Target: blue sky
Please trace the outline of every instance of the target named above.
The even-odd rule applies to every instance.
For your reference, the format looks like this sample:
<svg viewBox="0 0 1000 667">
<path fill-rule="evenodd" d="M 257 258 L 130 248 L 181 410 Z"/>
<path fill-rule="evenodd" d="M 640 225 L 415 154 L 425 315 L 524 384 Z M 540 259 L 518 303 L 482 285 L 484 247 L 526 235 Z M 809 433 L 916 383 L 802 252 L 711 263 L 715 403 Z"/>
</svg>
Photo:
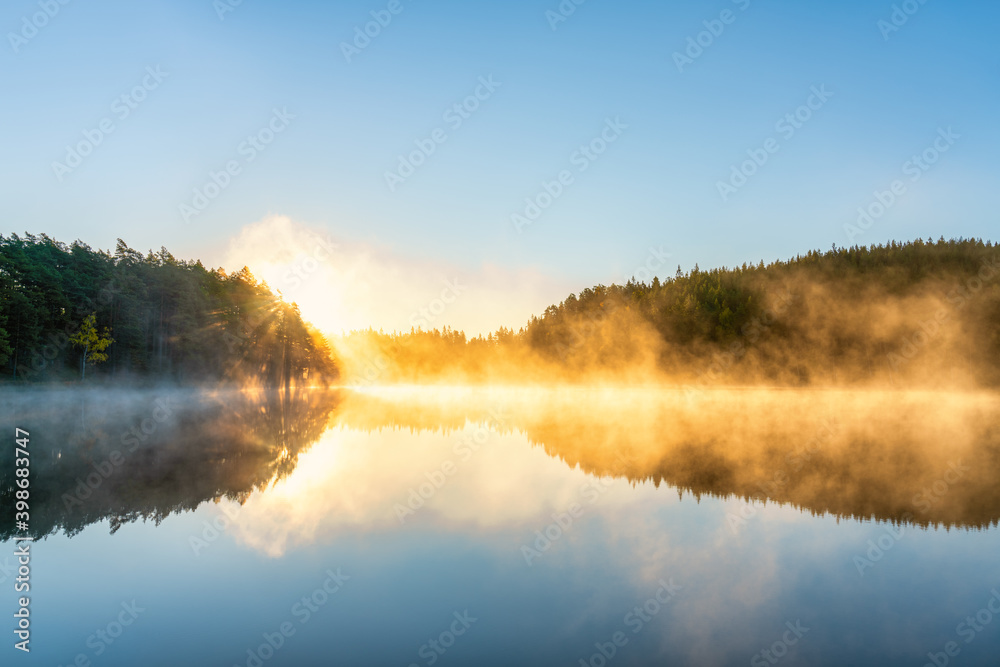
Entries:
<svg viewBox="0 0 1000 667">
<path fill-rule="evenodd" d="M 118 237 L 143 250 L 164 245 L 178 256 L 219 264 L 243 228 L 270 215 L 283 215 L 344 242 L 476 273 L 485 266 L 537 272 L 553 282 L 549 303 L 588 285 L 616 280 L 646 262 L 651 247 L 669 249 L 671 264 L 659 272 L 777 259 L 850 241 L 844 228 L 898 179 L 906 190 L 854 243 L 933 236 L 995 237 L 999 143 L 997 3 L 930 0 L 896 4 L 898 30 L 885 30 L 894 13 L 893 2 L 757 0 L 666 3 L 588 0 L 552 28 L 558 0 L 517 0 L 501 3 L 400 0 L 390 22 L 348 61 L 341 46 L 391 4 L 388 0 L 330 3 L 247 0 L 223 13 L 211 0 L 51 2 L 50 17 L 34 18 L 47 2 L 11 0 L 0 10 L 3 159 L 0 166 L 6 233 L 32 231 L 108 249 Z M 565 169 L 573 180 L 531 225 L 518 231 L 510 220 Z M 392 192 L 384 175 L 439 128 L 447 138 Z M 240 169 L 204 210 L 186 220 L 179 208 L 232 160 Z M 724 201 L 718 186 L 770 138 L 778 148 Z M 76 168 L 56 175 L 68 152 L 107 119 L 114 128 Z M 904 163 L 926 150 L 949 128 L 956 137 L 916 181 L 904 173 Z M 814 85 L 832 93 L 790 137 L 775 123 L 808 102 Z M 627 127 L 581 172 L 578 149 L 600 136 L 609 118 Z M 243 141 L 268 127 L 276 108 L 294 116 L 251 161 Z M 481 77 L 499 83 L 456 128 L 443 114 L 476 92 Z M 674 56 L 700 35 L 706 47 L 679 71 Z M 149 84 L 126 118 L 113 102 L 144 83 Z M 146 73 L 159 67 L 166 74 L 158 83 Z"/>
</svg>

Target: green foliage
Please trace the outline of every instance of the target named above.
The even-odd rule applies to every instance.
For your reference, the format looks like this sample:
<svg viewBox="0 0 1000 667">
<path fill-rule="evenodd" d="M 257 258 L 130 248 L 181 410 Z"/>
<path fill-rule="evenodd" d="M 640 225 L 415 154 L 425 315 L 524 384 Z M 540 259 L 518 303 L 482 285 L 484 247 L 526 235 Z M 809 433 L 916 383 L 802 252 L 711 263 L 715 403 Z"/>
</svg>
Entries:
<svg viewBox="0 0 1000 667">
<path fill-rule="evenodd" d="M 368 336 L 390 361 L 378 377 L 411 381 L 496 379 L 501 381 L 570 380 L 608 371 L 634 377 L 656 370 L 680 381 L 786 383 L 895 382 L 907 371 L 926 383 L 964 380 L 988 386 L 1000 386 L 1000 248 L 983 240 L 943 239 L 811 251 L 786 262 L 747 264 L 732 269 L 692 270 L 641 282 L 588 288 L 547 309 L 517 333 L 506 329 L 467 341 L 464 333 L 447 330 L 393 335 L 358 332 L 355 336 Z"/>
<path fill-rule="evenodd" d="M 69 338 L 69 342 L 74 346 L 83 348 L 83 356 L 81 364 L 81 380 L 85 377 L 86 364 L 95 364 L 106 361 L 108 357 L 104 352 L 114 341 L 110 337 L 110 331 L 106 327 L 100 336 L 95 325 L 96 317 L 96 312 L 92 312 L 82 323 L 78 332 Z"/>
<path fill-rule="evenodd" d="M 769 319 L 769 329 L 780 334 L 802 327 L 788 316 L 775 316 L 775 293 L 801 292 L 804 285 L 830 289 L 842 306 L 860 305 L 874 293 L 895 297 L 915 293 L 935 280 L 958 286 L 961 280 L 977 274 L 985 262 L 996 261 L 996 247 L 978 240 L 945 240 L 934 243 L 918 240 L 912 243 L 835 248 L 825 253 L 813 251 L 789 261 L 730 269 L 700 270 L 697 265 L 687 274 L 678 269 L 674 277 L 654 279 L 651 284 L 631 281 L 625 285 L 599 286 L 568 297 L 563 303 L 548 308 L 541 318 L 533 319 L 524 334 L 534 348 L 548 353 L 573 344 L 573 337 L 594 337 L 590 322 L 606 320 L 610 311 L 638 313 L 641 322 L 652 325 L 666 347 L 683 348 L 706 344 L 719 349 L 749 345 L 760 320 Z M 616 326 L 626 326 L 621 317 L 616 315 Z M 799 301 L 807 300 L 806 295 L 799 293 Z M 995 293 L 1000 280 L 991 285 Z M 578 340 L 575 348 L 586 348 Z"/>
<path fill-rule="evenodd" d="M 96 374 L 118 378 L 166 378 L 186 382 L 227 378 L 270 385 L 293 383 L 309 378 L 309 383 L 330 384 L 338 373 L 323 339 L 301 319 L 296 307 L 284 303 L 245 268 L 231 276 L 220 270 L 208 270 L 199 262 L 178 261 L 165 249 L 143 256 L 119 239 L 114 252 L 96 251 L 78 240 L 68 246 L 45 236 L 0 236 L 0 361 L 6 368 L 5 379 L 37 381 L 68 379 L 85 363 L 102 362 Z"/>
</svg>

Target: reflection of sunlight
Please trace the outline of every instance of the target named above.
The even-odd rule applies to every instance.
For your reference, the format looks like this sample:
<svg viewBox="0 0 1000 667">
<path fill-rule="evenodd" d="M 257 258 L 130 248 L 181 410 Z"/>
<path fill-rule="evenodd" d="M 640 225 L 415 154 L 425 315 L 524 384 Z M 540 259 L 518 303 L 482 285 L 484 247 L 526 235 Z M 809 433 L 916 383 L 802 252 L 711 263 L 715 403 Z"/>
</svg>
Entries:
<svg viewBox="0 0 1000 667">
<path fill-rule="evenodd" d="M 462 441 L 471 442 L 483 425 L 471 425 L 450 434 L 393 430 L 364 433 L 341 427 L 331 428 L 308 452 L 301 454 L 295 471 L 263 494 L 254 494 L 240 511 L 241 519 L 233 530 L 239 540 L 272 556 L 281 556 L 288 548 L 326 539 L 344 530 L 369 531 L 397 530 L 412 523 L 432 524 L 448 530 L 463 526 L 494 530 L 545 525 L 551 512 L 561 512 L 581 497 L 581 486 L 594 479 L 531 446 L 521 434 L 503 435 L 492 433 L 477 452 L 462 447 Z M 641 502 L 643 497 L 624 480 L 616 480 L 599 500 L 601 505 Z M 412 514 L 399 516 L 394 508 L 404 506 L 423 484 L 426 492 L 434 480 L 444 480 Z M 442 472 L 449 462 L 455 467 L 451 476 Z"/>
<path fill-rule="evenodd" d="M 723 514 L 752 506 L 755 514 L 806 524 L 808 512 L 858 518 L 897 518 L 907 513 L 920 524 L 983 526 L 995 521 L 1000 500 L 990 466 L 962 473 L 961 484 L 948 485 L 947 492 L 917 506 L 914 495 L 940 481 L 954 460 L 977 459 L 999 406 L 994 395 L 874 392 L 717 390 L 697 392 L 576 387 L 557 390 L 394 386 L 347 392 L 321 439 L 299 455 L 296 469 L 266 492 L 250 496 L 237 531 L 240 541 L 272 555 L 346 532 L 391 532 L 417 525 L 435 530 L 534 531 L 581 498 L 585 485 L 608 478 L 595 515 L 618 508 L 675 502 L 679 491 L 717 502 Z M 652 540 L 645 547 L 653 555 L 669 551 L 669 545 Z"/>
</svg>

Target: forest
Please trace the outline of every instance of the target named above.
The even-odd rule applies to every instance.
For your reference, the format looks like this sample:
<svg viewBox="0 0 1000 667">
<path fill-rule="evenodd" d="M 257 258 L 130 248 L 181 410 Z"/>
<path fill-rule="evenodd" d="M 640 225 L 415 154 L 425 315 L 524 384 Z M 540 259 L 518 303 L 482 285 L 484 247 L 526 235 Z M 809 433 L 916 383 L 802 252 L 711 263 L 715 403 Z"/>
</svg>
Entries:
<svg viewBox="0 0 1000 667">
<path fill-rule="evenodd" d="M 143 255 L 119 240 L 114 253 L 28 234 L 0 237 L 0 366 L 4 382 L 112 381 L 201 383 L 208 380 L 269 387 L 296 385 L 320 386 L 392 383 L 520 383 L 591 382 L 805 386 L 873 385 L 878 387 L 1000 387 L 1000 250 L 994 243 L 971 239 L 927 240 L 807 252 L 790 260 L 702 270 L 697 266 L 668 277 L 587 288 L 550 307 L 517 330 L 506 328 L 471 338 L 452 328 L 387 333 L 368 329 L 326 339 L 246 267 L 234 274 L 174 258 L 165 248 Z"/>
<path fill-rule="evenodd" d="M 388 382 L 591 382 L 715 384 L 760 384 L 786 386 L 867 384 L 897 387 L 1000 387 L 1000 248 L 987 241 L 943 238 L 807 252 L 790 260 L 705 270 L 698 268 L 645 282 L 587 288 L 548 308 L 517 331 L 505 328 L 472 338 L 452 329 L 395 333 L 356 331 L 334 341 L 349 385 Z"/>
<path fill-rule="evenodd" d="M 298 384 L 330 385 L 339 375 L 326 340 L 302 318 L 294 304 L 285 304 L 265 283 L 258 282 L 246 267 L 232 274 L 175 258 L 165 249 L 143 255 L 119 239 L 114 253 L 93 249 L 79 240 L 67 245 L 44 235 L 20 235 L 0 236 L 0 366 L 4 383 L 87 381 L 201 383 L 209 380 L 280 388 Z"/>
</svg>

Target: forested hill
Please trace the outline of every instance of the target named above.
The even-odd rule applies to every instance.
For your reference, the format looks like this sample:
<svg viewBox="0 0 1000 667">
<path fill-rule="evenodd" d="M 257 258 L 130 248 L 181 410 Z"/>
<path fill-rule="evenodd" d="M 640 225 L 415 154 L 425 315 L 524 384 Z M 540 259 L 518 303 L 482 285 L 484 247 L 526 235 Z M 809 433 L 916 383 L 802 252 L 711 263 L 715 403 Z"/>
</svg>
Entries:
<svg viewBox="0 0 1000 667">
<path fill-rule="evenodd" d="M 200 263 L 175 259 L 166 249 L 144 255 L 119 240 L 114 253 L 93 249 L 79 241 L 66 245 L 45 235 L 0 236 L 0 367 L 6 382 L 35 382 L 77 380 L 168 380 L 184 383 L 223 380 L 273 387 L 302 383 L 329 385 L 338 375 L 325 340 L 301 318 L 296 306 L 285 303 L 245 268 L 228 276 L 222 269 L 210 270 Z"/>
<path fill-rule="evenodd" d="M 164 249 L 143 255 L 119 241 L 114 253 L 94 250 L 79 241 L 66 246 L 46 236 L 0 236 L 0 377 L 7 382 L 161 380 L 193 383 L 216 380 L 270 386 L 333 384 L 342 370 L 346 384 L 377 382 L 535 382 L 608 380 L 686 383 L 828 385 L 867 383 L 897 386 L 1000 386 L 1000 247 L 978 240 L 922 241 L 816 251 L 783 262 L 684 272 L 643 282 L 588 288 L 547 309 L 517 332 L 503 328 L 491 335 L 469 339 L 459 331 L 357 332 L 338 341 L 336 363 L 324 338 L 303 321 L 296 307 L 283 302 L 245 268 L 235 274 L 176 259 Z"/>
<path fill-rule="evenodd" d="M 357 331 L 339 344 L 347 349 L 365 349 L 361 364 L 345 357 L 344 374 L 364 382 L 369 376 L 407 382 L 436 379 L 450 383 L 470 378 L 548 382 L 561 379 L 578 379 L 732 384 L 827 385 L 870 383 L 897 386 L 1000 386 L 1000 247 L 987 241 L 937 240 L 813 251 L 788 261 L 706 270 L 697 268 L 644 282 L 588 288 L 549 308 L 518 331 L 507 329 L 469 340 L 456 330 L 387 334 Z M 373 358 L 380 370 L 372 373 Z"/>
</svg>

